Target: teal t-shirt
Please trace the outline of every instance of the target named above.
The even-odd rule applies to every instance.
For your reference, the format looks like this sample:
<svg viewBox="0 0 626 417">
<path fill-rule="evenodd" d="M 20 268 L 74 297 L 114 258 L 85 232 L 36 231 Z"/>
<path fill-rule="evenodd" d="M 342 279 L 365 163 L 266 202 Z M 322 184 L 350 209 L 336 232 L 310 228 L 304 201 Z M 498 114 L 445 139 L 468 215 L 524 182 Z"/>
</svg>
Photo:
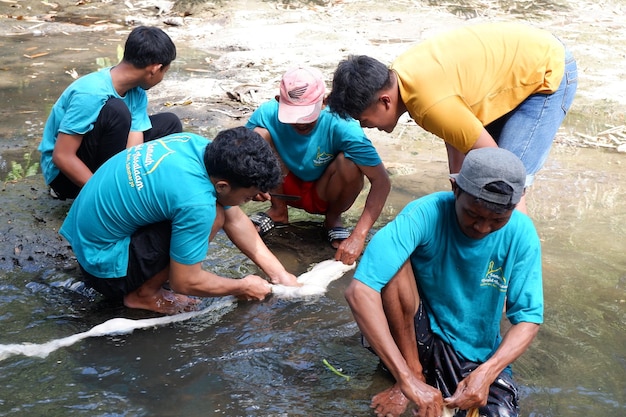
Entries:
<svg viewBox="0 0 626 417">
<path fill-rule="evenodd" d="M 282 123 L 278 119 L 278 101 L 272 100 L 261 105 L 252 115 L 246 125 L 250 129 L 260 127 L 268 130 L 272 138 L 275 147 L 286 167 L 297 177 L 305 181 L 314 181 L 321 177 L 329 164 L 334 160 L 338 153 L 343 152 L 346 158 L 361 166 L 376 166 L 380 164 L 381 160 L 375 148 L 355 119 L 345 120 L 330 111 L 326 108 L 322 110 L 314 128 L 309 134 L 303 135 L 295 131 L 291 125 Z"/>
<path fill-rule="evenodd" d="M 205 259 L 208 249 L 208 239 L 216 214 L 216 192 L 205 167 L 203 157 L 206 146 L 210 143 L 206 138 L 190 133 L 177 133 L 127 149 L 114 156 L 102 165 L 84 186 L 72 205 L 60 232 L 70 243 L 80 265 L 89 273 L 100 278 L 126 277 L 129 255 L 129 245 L 132 234 L 142 226 L 168 220 L 172 222 L 170 257 L 181 264 L 194 264 Z"/>
<path fill-rule="evenodd" d="M 92 130 L 102 108 L 108 99 L 113 97 L 123 100 L 129 109 L 131 116 L 131 131 L 146 131 L 152 127 L 147 111 L 148 98 L 145 91 L 140 86 L 127 91 L 123 98 L 118 94 L 113 86 L 110 73 L 111 67 L 88 74 L 74 81 L 62 94 L 54 105 L 44 127 L 42 140 L 38 148 L 41 154 L 41 167 L 47 185 L 55 179 L 59 172 L 52 160 L 52 155 L 59 132 L 71 135 L 83 135 Z"/>
<path fill-rule="evenodd" d="M 452 192 L 440 192 L 423 197 L 408 204 L 394 220 L 377 232 L 368 245 L 355 273 L 355 278 L 377 291 L 381 290 L 391 279 L 405 262 L 410 258 L 421 298 L 429 314 L 432 331 L 453 347 L 459 355 L 467 360 L 483 363 L 495 352 L 501 340 L 500 325 L 503 308 L 506 301 L 506 315 L 513 325 L 522 322 L 543 323 L 543 298 L 540 242 L 532 221 L 516 209 L 504 227 L 480 240 L 472 239 L 464 235 L 458 224 L 454 204 L 455 200 Z"/>
</svg>

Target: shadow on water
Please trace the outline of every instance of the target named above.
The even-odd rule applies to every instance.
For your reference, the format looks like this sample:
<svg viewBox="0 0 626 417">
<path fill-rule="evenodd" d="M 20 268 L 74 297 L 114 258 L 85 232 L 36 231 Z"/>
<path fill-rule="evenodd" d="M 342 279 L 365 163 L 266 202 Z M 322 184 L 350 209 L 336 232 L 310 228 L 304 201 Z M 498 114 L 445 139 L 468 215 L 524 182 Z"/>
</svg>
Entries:
<svg viewBox="0 0 626 417">
<path fill-rule="evenodd" d="M 390 384 L 374 356 L 359 346 L 359 334 L 343 296 L 352 272 L 330 285 L 328 293 L 318 299 L 289 301 L 271 298 L 263 302 L 239 303 L 192 320 L 124 335 L 93 338 L 55 352 L 43 359 L 15 356 L 0 362 L 0 416 L 42 415 L 51 416 L 301 416 L 372 415 L 369 406 L 370 397 Z M 556 147 L 529 196 L 529 207 L 543 241 L 546 321 L 534 345 L 513 367 L 522 386 L 522 416 L 557 416 L 622 415 L 626 413 L 626 203 L 626 178 L 623 155 L 591 149 Z M 4 160 L 27 164 L 22 155 L 35 150 L 48 110 L 69 80 L 64 71 L 74 68 L 80 75 L 97 69 L 98 57 L 116 60 L 118 46 L 126 35 L 115 31 L 35 38 L 1 38 L 4 70 L 0 86 L 0 99 L 9 104 L 1 109 L 0 147 Z M 80 290 L 75 267 L 69 260 L 67 268 L 35 268 L 0 273 L 0 344 L 29 342 L 40 343 L 83 331 L 114 316 L 143 318 L 151 316 L 102 302 L 97 295 Z M 324 240 L 319 218 L 293 211 L 292 225 L 274 230 L 267 238 L 268 245 L 294 274 L 303 273 L 313 264 L 332 257 L 333 251 Z M 442 144 L 416 141 L 414 153 L 420 171 L 393 176 L 393 190 L 377 228 L 389 221 L 409 200 L 433 191 L 447 188 L 445 153 Z M 259 272 L 254 265 L 238 252 L 221 233 L 210 246 L 210 256 L 204 266 L 227 277 Z M 353 226 L 363 202 L 362 196 L 345 218 Z M 348 381 L 324 367 L 323 358 L 352 378 Z M 192 52 L 181 49 L 181 62 L 202 60 Z M 45 52 L 56 59 L 28 59 L 21 55 Z M 257 202 L 243 207 L 250 213 L 266 208 Z M 11 168 L 9 163 L 0 176 L 4 180 Z M 53 214 L 60 215 L 66 206 L 60 205 Z M 30 187 L 44 187 L 40 180 Z"/>
</svg>

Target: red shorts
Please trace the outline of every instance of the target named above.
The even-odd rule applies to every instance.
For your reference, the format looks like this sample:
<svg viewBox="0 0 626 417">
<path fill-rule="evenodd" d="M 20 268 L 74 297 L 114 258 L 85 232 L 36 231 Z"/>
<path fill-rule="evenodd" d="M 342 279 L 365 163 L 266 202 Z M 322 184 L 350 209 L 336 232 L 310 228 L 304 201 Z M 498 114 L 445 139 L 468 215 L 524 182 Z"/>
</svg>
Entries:
<svg viewBox="0 0 626 417">
<path fill-rule="evenodd" d="M 301 196 L 300 200 L 290 201 L 287 203 L 291 206 L 302 209 L 311 214 L 325 214 L 327 211 L 327 202 L 321 199 L 318 195 L 315 188 L 316 182 L 312 181 L 303 181 L 290 172 L 283 181 L 283 192 L 284 194 Z"/>
</svg>

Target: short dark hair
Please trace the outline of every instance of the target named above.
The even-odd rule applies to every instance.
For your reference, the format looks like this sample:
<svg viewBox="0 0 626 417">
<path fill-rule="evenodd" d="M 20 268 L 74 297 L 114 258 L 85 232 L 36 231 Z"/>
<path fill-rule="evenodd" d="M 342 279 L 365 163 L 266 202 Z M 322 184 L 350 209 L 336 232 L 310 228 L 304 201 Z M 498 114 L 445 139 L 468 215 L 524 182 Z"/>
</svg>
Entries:
<svg viewBox="0 0 626 417">
<path fill-rule="evenodd" d="M 266 192 L 277 187 L 282 180 L 282 175 L 279 161 L 269 145 L 259 134 L 248 128 L 242 126 L 224 130 L 218 133 L 211 143 L 207 145 L 204 155 L 205 166 L 209 175 L 228 181 L 233 188 L 241 188 L 256 187 L 262 192 Z"/>
<path fill-rule="evenodd" d="M 462 192 L 472 196 L 478 202 L 485 208 L 495 213 L 499 214 L 515 209 L 516 205 L 511 203 L 505 204 L 499 204 L 488 201 L 475 196 L 469 193 L 457 185 L 458 189 Z M 514 190 L 510 185 L 503 181 L 496 181 L 485 185 L 483 188 L 489 192 L 494 193 L 501 194 L 507 196 L 511 196 Z"/>
<path fill-rule="evenodd" d="M 145 68 L 150 65 L 157 64 L 162 64 L 164 68 L 169 65 L 176 57 L 176 48 L 170 37 L 162 30 L 156 27 L 143 26 L 139 26 L 131 31 L 126 41 L 124 50 L 123 61 L 127 62 L 138 68 Z"/>
<path fill-rule="evenodd" d="M 357 119 L 376 99 L 377 92 L 391 86 L 391 71 L 380 61 L 365 55 L 352 55 L 339 63 L 334 73 L 331 91 L 326 101 L 331 110 L 344 119 L 350 117 Z"/>
</svg>

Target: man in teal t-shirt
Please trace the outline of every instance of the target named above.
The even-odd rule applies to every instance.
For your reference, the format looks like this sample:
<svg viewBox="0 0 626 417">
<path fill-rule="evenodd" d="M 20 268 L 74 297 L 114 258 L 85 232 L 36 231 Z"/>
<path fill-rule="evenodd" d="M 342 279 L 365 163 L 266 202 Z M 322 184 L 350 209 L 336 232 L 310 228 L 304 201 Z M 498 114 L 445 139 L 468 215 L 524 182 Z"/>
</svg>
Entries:
<svg viewBox="0 0 626 417">
<path fill-rule="evenodd" d="M 276 186 L 280 180 L 280 167 L 269 145 L 257 134 L 243 127 L 221 131 L 212 142 L 200 136 L 189 133 L 178 133 L 130 148 L 117 154 L 102 165 L 85 186 L 74 202 L 59 232 L 70 242 L 80 266 L 85 283 L 110 299 L 122 301 L 127 307 L 144 309 L 169 314 L 192 308 L 195 301 L 187 295 L 204 297 L 234 295 L 244 299 L 262 299 L 271 292 L 267 281 L 253 274 L 240 279 L 228 279 L 201 269 L 201 264 L 206 258 L 210 239 L 222 228 L 237 247 L 263 270 L 273 283 L 295 285 L 295 276 L 287 272 L 278 260 L 263 243 L 254 226 L 238 206 L 259 193 Z M 167 282 L 172 291 L 163 288 Z"/>
<path fill-rule="evenodd" d="M 304 210 L 309 213 L 325 215 L 324 225 L 330 244 L 337 249 L 335 259 L 351 265 L 362 252 L 368 232 L 380 215 L 390 189 L 390 181 L 384 166 L 376 150 L 356 120 L 345 120 L 325 109 L 323 104 L 326 89 L 323 77 L 318 69 L 307 67 L 296 67 L 283 74 L 279 94 L 275 99 L 261 105 L 251 116 L 246 126 L 260 134 L 271 144 L 282 163 L 285 178 L 282 184 L 272 192 L 296 196 L 295 200 L 271 198 L 271 207 L 267 213 L 257 213 L 250 217 L 257 226 L 261 234 L 267 233 L 275 223 L 288 223 L 288 205 Z M 364 186 L 364 177 L 368 178 L 371 185 L 362 214 L 351 233 L 343 226 L 341 215 L 351 207 Z M 270 198 L 266 195 L 256 198 L 262 201 Z"/>
<path fill-rule="evenodd" d="M 501 148 L 482 148 L 468 152 L 459 174 L 451 174 L 453 192 L 439 192 L 410 202 L 395 219 L 379 231 L 371 240 L 354 275 L 354 279 L 346 291 L 346 297 L 366 341 L 396 379 L 396 385 L 374 397 L 372 406 L 379 415 L 400 416 L 411 400 L 417 405 L 419 416 L 441 416 L 444 405 L 452 409 L 477 410 L 480 416 L 518 416 L 518 390 L 511 377 L 509 366 L 528 348 L 543 321 L 543 302 L 540 243 L 532 221 L 515 207 L 524 192 L 526 172 L 521 161 L 509 151 Z M 503 308 L 512 326 L 503 338 L 499 335 Z"/>
<path fill-rule="evenodd" d="M 112 156 L 128 147 L 182 131 L 182 124 L 175 114 L 167 112 L 148 115 L 148 99 L 145 91 L 160 83 L 176 56 L 176 48 L 169 36 L 161 28 L 140 26 L 131 31 L 126 41 L 123 60 L 115 66 L 88 74 L 70 84 L 53 106 L 45 125 L 40 146 L 42 171 L 45 181 L 50 187 L 52 196 L 62 199 L 74 198 L 96 169 Z"/>
</svg>

